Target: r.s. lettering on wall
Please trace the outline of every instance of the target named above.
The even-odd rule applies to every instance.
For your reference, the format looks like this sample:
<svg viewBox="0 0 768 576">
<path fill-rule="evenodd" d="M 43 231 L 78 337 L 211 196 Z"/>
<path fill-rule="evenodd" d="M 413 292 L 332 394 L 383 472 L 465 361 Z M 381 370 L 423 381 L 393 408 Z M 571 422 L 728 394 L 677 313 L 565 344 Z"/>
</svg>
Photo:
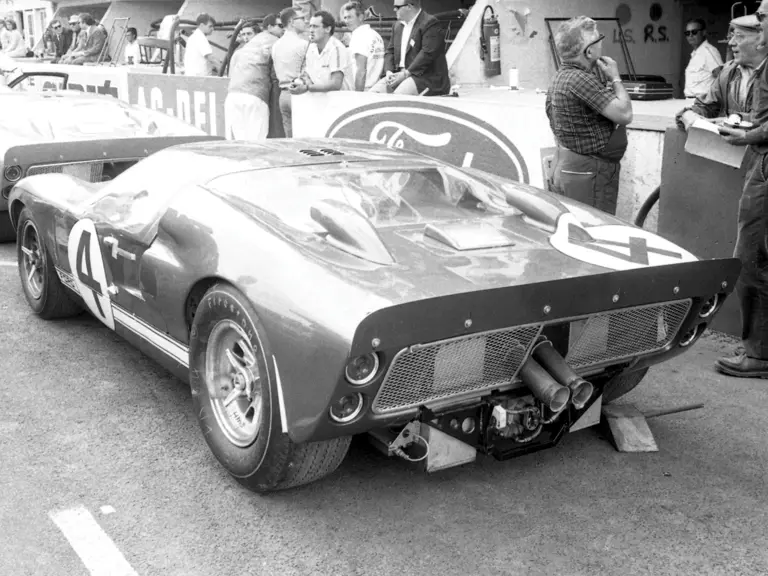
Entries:
<svg viewBox="0 0 768 576">
<path fill-rule="evenodd" d="M 663 9 L 660 3 L 653 3 L 650 8 L 648 17 L 651 20 L 645 24 L 642 29 L 642 42 L 646 44 L 651 43 L 669 43 L 671 39 L 666 25 L 660 22 L 663 16 Z M 629 27 L 632 21 L 633 14 L 631 8 L 626 4 L 618 4 L 615 15 L 619 20 L 622 30 L 614 29 L 612 39 L 614 44 L 620 43 L 622 34 L 626 44 L 635 44 L 641 42 L 639 35 L 633 27 Z"/>
</svg>

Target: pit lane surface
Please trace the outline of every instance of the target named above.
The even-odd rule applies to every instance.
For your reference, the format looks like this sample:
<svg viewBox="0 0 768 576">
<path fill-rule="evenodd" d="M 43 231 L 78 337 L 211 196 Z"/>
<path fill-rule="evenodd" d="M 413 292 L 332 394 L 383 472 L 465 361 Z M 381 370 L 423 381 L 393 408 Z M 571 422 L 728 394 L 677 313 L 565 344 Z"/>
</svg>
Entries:
<svg viewBox="0 0 768 576">
<path fill-rule="evenodd" d="M 0 245 L 0 331 L 4 344 L 0 353 L 0 574 L 74 576 L 104 573 L 126 575 L 320 574 L 324 575 L 629 574 L 768 574 L 768 521 L 765 478 L 768 459 L 768 381 L 728 379 L 711 371 L 712 360 L 733 344 L 716 334 L 699 342 L 689 354 L 653 371 L 641 388 L 622 400 L 647 410 L 702 401 L 705 409 L 649 420 L 661 450 L 654 454 L 619 454 L 594 428 L 571 434 L 556 448 L 503 463 L 481 456 L 477 463 L 427 477 L 397 459 L 388 459 L 357 439 L 340 470 L 322 482 L 287 492 L 260 497 L 243 489 L 226 474 L 207 449 L 194 419 L 188 389 L 87 315 L 69 321 L 43 322 L 32 315 L 21 294 L 13 245 Z M 126 563 L 105 572 L 89 571 L 55 520 L 57 513 L 80 509 L 81 520 L 91 518 L 108 543 L 89 548 L 98 561 Z M 76 540 L 86 532 L 82 521 L 67 534 Z"/>
</svg>

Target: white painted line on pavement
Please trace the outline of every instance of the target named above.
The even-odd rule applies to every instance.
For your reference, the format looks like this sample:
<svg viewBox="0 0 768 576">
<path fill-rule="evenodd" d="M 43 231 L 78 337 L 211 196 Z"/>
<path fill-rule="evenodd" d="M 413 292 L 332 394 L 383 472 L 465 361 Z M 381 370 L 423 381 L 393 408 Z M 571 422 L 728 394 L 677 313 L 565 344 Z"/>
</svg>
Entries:
<svg viewBox="0 0 768 576">
<path fill-rule="evenodd" d="M 0 261 L 0 267 L 15 267 L 17 266 L 17 262 Z"/>
<path fill-rule="evenodd" d="M 83 506 L 71 509 L 49 513 L 50 517 L 59 528 L 92 576 L 138 576 L 111 539 L 102 529 L 91 514 Z"/>
</svg>

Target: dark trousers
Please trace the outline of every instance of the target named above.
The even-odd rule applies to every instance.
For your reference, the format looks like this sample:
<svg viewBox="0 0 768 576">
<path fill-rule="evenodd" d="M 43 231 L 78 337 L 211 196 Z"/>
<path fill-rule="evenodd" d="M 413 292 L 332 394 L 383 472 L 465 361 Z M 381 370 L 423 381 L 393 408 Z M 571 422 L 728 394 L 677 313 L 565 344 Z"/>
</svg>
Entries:
<svg viewBox="0 0 768 576">
<path fill-rule="evenodd" d="M 760 154 L 754 152 L 750 149 L 747 154 L 748 169 L 742 196 L 740 200 L 738 218 L 738 233 L 734 255 L 741 260 L 742 268 L 735 290 L 740 302 L 742 323 L 742 338 L 747 356 L 768 361 L 768 170 L 768 153 Z"/>
<path fill-rule="evenodd" d="M 591 156 L 581 155 L 562 147 L 558 147 L 555 153 L 553 179 L 554 191 L 567 197 L 597 208 L 612 215 L 616 214 L 620 168 L 620 162 L 611 162 Z"/>
</svg>

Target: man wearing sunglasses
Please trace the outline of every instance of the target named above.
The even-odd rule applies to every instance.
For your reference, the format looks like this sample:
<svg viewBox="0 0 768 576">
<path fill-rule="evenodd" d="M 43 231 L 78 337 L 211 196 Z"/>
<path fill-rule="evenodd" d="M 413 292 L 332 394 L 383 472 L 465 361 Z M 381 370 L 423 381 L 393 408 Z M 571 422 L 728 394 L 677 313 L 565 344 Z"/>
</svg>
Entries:
<svg viewBox="0 0 768 576">
<path fill-rule="evenodd" d="M 706 22 L 702 19 L 698 18 L 689 21 L 686 25 L 685 37 L 688 43 L 693 49 L 690 60 L 685 71 L 685 86 L 684 91 L 686 98 L 704 97 L 715 82 L 719 70 L 723 65 L 723 61 L 719 51 L 706 40 Z"/>
<path fill-rule="evenodd" d="M 557 143 L 554 174 L 554 191 L 568 197 L 612 214 L 616 214 L 620 164 L 627 146 L 626 127 L 633 119 L 632 105 L 627 92 L 622 83 L 617 64 L 612 58 L 602 56 L 603 35 L 599 34 L 595 21 L 585 16 L 580 16 L 563 23 L 555 34 L 556 48 L 562 62 L 552 81 L 546 97 L 546 112 Z M 599 78 L 598 72 L 608 79 L 606 83 Z"/>
<path fill-rule="evenodd" d="M 445 48 L 444 33 L 435 17 L 421 10 L 421 0 L 394 0 L 393 7 L 398 21 L 394 24 L 390 40 L 385 52 L 384 63 L 385 76 L 371 88 L 372 92 L 412 95 L 424 94 L 433 96 L 449 94 L 450 88 L 450 81 Z"/>
<path fill-rule="evenodd" d="M 724 118 L 734 114 L 739 114 L 743 120 L 751 121 L 757 104 L 757 97 L 758 80 L 766 64 L 768 48 L 762 41 L 761 26 L 755 14 L 736 18 L 731 21 L 728 36 L 728 44 L 734 58 L 726 63 L 708 92 L 703 96 L 697 98 L 694 104 L 683 109 L 676 116 L 676 122 L 679 128 L 687 130 L 698 118 Z"/>
<path fill-rule="evenodd" d="M 768 378 L 768 65 L 763 67 L 758 81 L 756 110 L 754 121 L 756 128 L 748 130 L 723 126 L 719 129 L 726 141 L 734 145 L 750 145 L 745 158 L 747 170 L 738 213 L 738 230 L 734 255 L 742 261 L 741 273 L 735 288 L 741 307 L 742 335 L 743 350 L 737 350 L 734 356 L 721 358 L 716 363 L 716 370 L 731 376 L 754 378 Z M 768 37 L 768 0 L 763 0 L 755 16 L 761 24 L 763 43 Z"/>
<path fill-rule="evenodd" d="M 63 27 L 62 23 L 58 20 L 54 20 L 51 25 L 51 32 L 48 38 L 49 44 L 45 47 L 50 48 L 50 53 L 54 58 L 53 63 L 58 62 L 68 51 L 72 44 L 73 36 L 72 30 Z"/>
</svg>

